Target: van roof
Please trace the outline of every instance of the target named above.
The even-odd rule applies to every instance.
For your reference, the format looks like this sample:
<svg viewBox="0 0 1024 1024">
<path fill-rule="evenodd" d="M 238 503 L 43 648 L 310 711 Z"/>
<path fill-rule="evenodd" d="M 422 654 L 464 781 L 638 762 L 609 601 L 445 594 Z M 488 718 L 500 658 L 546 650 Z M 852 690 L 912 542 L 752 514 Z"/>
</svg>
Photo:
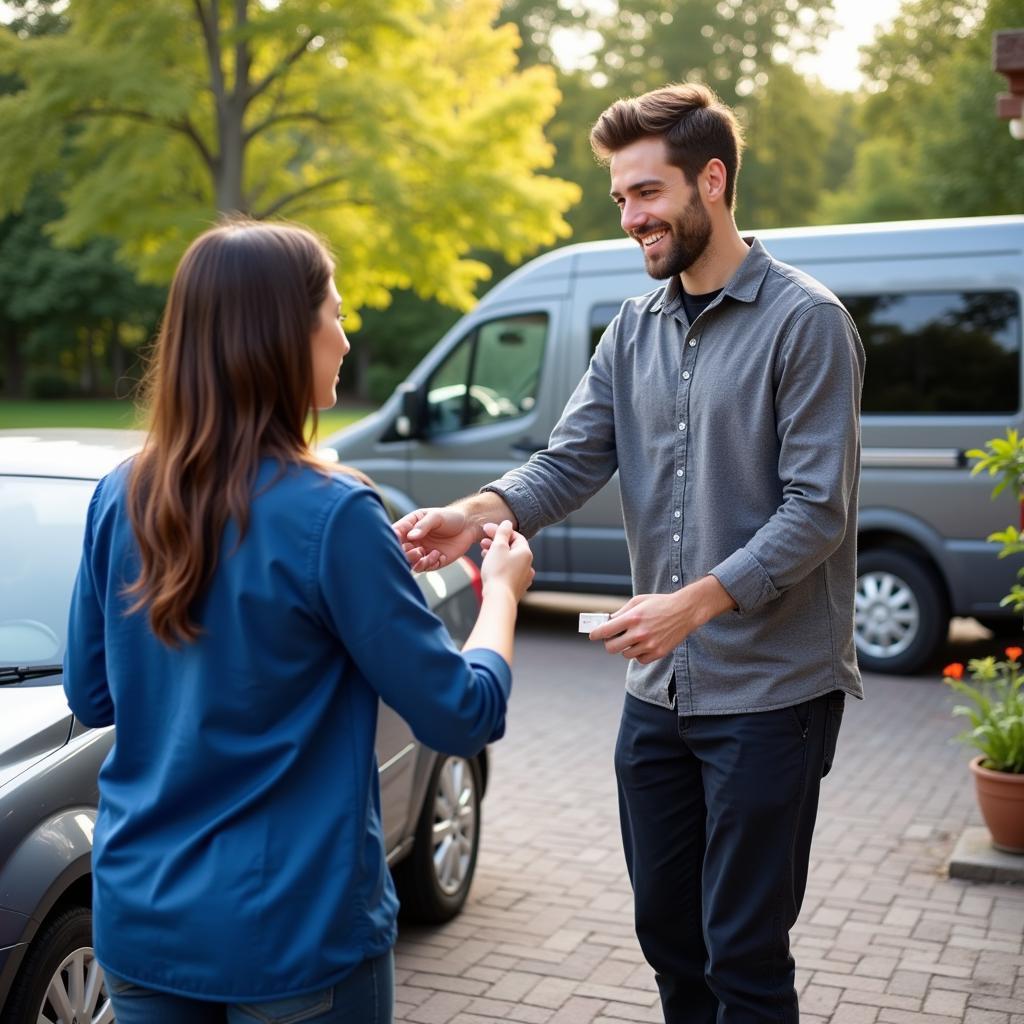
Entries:
<svg viewBox="0 0 1024 1024">
<path fill-rule="evenodd" d="M 740 231 L 745 237 L 753 234 L 762 241 L 772 254 L 785 262 L 874 259 L 940 255 L 945 252 L 968 256 L 998 253 L 1007 254 L 1024 250 L 1024 215 L 958 218 L 770 229 L 762 231 Z M 527 276 L 534 283 L 547 279 L 564 279 L 578 273 L 643 272 L 643 263 L 639 246 L 629 237 L 570 244 L 541 255 L 518 268 L 491 289 L 484 297 L 489 301 L 501 298 Z"/>
</svg>

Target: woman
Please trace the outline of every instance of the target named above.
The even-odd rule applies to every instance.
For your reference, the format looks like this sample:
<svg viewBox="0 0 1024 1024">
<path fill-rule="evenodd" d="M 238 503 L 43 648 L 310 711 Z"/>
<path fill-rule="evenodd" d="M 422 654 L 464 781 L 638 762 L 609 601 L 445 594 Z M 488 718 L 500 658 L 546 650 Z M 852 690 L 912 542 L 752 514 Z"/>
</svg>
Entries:
<svg viewBox="0 0 1024 1024">
<path fill-rule="evenodd" d="M 394 707 L 428 746 L 469 757 L 503 733 L 516 605 L 532 578 L 530 547 L 506 522 L 496 527 L 483 566 L 483 603 L 474 629 L 461 655 L 420 595 L 376 492 L 353 476 L 321 465 L 303 439 L 308 409 L 334 405 L 338 371 L 348 350 L 330 256 L 318 240 L 302 228 L 242 221 L 208 230 L 185 253 L 172 284 L 150 376 L 151 428 L 142 452 L 99 483 L 92 501 L 70 618 L 65 688 L 74 713 L 88 726 L 117 725 L 115 744 L 101 771 L 94 851 L 94 940 L 119 1024 L 224 1021 L 390 1022 L 397 900 L 385 862 L 374 751 L 378 697 Z"/>
</svg>

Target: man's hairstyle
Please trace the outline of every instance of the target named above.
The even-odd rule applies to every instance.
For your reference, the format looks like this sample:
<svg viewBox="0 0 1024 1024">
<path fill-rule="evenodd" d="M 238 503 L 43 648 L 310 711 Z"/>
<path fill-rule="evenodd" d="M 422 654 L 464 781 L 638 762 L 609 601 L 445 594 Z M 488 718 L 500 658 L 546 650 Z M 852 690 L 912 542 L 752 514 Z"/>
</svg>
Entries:
<svg viewBox="0 0 1024 1024">
<path fill-rule="evenodd" d="M 740 166 L 743 142 L 741 129 L 733 110 L 720 101 L 712 90 L 702 84 L 675 84 L 651 91 L 638 97 L 617 100 L 600 115 L 590 133 L 591 147 L 600 161 L 607 164 L 616 152 L 644 138 L 661 137 L 665 141 L 669 162 L 680 168 L 691 186 L 710 159 L 721 159 L 727 171 L 725 197 L 730 209 L 734 206 L 736 180 Z"/>
</svg>

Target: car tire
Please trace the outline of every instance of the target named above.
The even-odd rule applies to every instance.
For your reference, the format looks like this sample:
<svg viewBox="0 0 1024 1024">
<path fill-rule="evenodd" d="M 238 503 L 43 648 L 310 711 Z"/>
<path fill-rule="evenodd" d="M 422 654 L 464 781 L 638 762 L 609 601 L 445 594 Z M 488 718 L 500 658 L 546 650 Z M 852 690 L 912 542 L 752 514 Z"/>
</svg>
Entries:
<svg viewBox="0 0 1024 1024">
<path fill-rule="evenodd" d="M 4 1018 L 5 1024 L 35 1024 L 42 1020 L 64 1020 L 66 1016 L 51 1001 L 51 993 L 56 986 L 62 989 L 79 1024 L 113 1024 L 114 1017 L 101 967 L 93 954 L 92 915 L 87 907 L 74 907 L 63 912 L 42 929 L 30 946 L 13 985 Z"/>
<path fill-rule="evenodd" d="M 855 606 L 855 640 L 859 665 L 865 671 L 902 675 L 915 673 L 926 665 L 948 635 L 949 615 L 946 599 L 940 581 L 924 563 L 910 554 L 900 550 L 882 547 L 868 550 L 860 554 L 858 561 Z"/>
<path fill-rule="evenodd" d="M 415 833 L 413 850 L 394 870 L 394 878 L 401 902 L 403 918 L 412 922 L 434 924 L 446 922 L 458 914 L 466 900 L 473 878 L 480 841 L 482 778 L 479 762 L 474 758 L 440 755 L 433 768 Z"/>
</svg>

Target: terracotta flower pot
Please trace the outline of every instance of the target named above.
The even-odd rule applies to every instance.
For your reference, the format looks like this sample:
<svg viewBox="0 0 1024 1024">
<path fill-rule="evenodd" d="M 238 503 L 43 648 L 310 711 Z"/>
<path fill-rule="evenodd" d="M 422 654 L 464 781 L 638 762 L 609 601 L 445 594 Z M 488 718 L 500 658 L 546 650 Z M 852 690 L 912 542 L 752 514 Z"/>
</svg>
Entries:
<svg viewBox="0 0 1024 1024">
<path fill-rule="evenodd" d="M 1024 854 L 1024 774 L 995 771 L 980 766 L 983 758 L 979 755 L 970 762 L 970 768 L 974 776 L 976 793 L 981 814 L 992 836 L 992 843 L 995 848 L 1009 853 Z"/>
</svg>

